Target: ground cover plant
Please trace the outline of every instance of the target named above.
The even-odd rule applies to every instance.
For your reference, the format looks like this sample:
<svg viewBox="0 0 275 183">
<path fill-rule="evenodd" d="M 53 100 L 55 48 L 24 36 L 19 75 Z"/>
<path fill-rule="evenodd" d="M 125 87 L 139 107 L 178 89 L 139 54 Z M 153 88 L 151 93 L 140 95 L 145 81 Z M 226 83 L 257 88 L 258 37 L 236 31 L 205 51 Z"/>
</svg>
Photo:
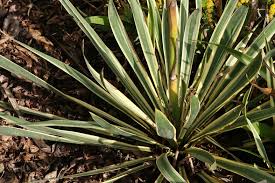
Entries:
<svg viewBox="0 0 275 183">
<path fill-rule="evenodd" d="M 64 119 L 54 116 L 50 116 L 51 120 L 36 122 L 31 122 L 1 112 L 0 117 L 6 120 L 15 126 L 0 126 L 0 133 L 6 135 L 23 136 L 54 141 L 78 144 L 87 144 L 105 146 L 118 149 L 141 152 L 144 156 L 133 160 L 74 175 L 59 177 L 60 179 L 94 175 L 110 171 L 119 170 L 118 174 L 105 182 L 113 182 L 133 173 L 152 167 L 157 167 L 158 176 L 152 176 L 151 182 L 163 182 L 165 178 L 170 182 L 191 182 L 196 179 L 201 179 L 206 182 L 218 182 L 222 181 L 220 174 L 225 171 L 237 174 L 255 182 L 274 182 L 273 165 L 269 159 L 258 131 L 255 124 L 266 127 L 266 132 L 270 128 L 261 121 L 274 117 L 275 111 L 273 97 L 261 104 L 254 100 L 250 100 L 252 86 L 262 89 L 254 81 L 258 79 L 266 80 L 268 88 L 273 88 L 274 82 L 272 75 L 274 68 L 272 58 L 273 52 L 270 41 L 275 32 L 275 20 L 271 21 L 257 36 L 253 34 L 257 27 L 244 37 L 238 37 L 245 28 L 248 17 L 248 7 L 239 5 L 237 0 L 228 1 L 214 30 L 207 42 L 200 39 L 201 31 L 202 5 L 200 1 L 196 1 L 196 10 L 190 10 L 189 1 L 181 1 L 169 0 L 165 1 L 161 10 L 154 0 L 147 0 L 146 15 L 138 0 L 128 0 L 131 10 L 138 39 L 143 55 L 137 54 L 117 11 L 113 1 L 109 0 L 108 9 L 109 23 L 115 38 L 120 48 L 136 76 L 139 84 L 135 83 L 113 53 L 104 43 L 95 31 L 72 3 L 67 0 L 60 0 L 61 4 L 72 17 L 86 35 L 127 91 L 127 95 L 119 90 L 105 78 L 105 74 L 94 69 L 93 65 L 85 55 L 88 50 L 83 47 L 83 57 L 93 79 L 90 78 L 68 65 L 19 41 L 13 41 L 36 54 L 74 78 L 103 100 L 126 115 L 128 119 L 110 115 L 97 107 L 66 94 L 1 55 L 0 67 L 28 80 L 84 107 L 91 112 L 91 120 L 81 121 Z M 246 164 L 220 144 L 219 136 L 240 128 L 250 129 L 260 161 L 259 165 Z M 49 118 L 49 114 L 26 110 L 29 113 Z M 195 48 L 200 45 L 206 46 L 202 54 Z M 234 149 L 244 150 L 241 146 Z"/>
</svg>

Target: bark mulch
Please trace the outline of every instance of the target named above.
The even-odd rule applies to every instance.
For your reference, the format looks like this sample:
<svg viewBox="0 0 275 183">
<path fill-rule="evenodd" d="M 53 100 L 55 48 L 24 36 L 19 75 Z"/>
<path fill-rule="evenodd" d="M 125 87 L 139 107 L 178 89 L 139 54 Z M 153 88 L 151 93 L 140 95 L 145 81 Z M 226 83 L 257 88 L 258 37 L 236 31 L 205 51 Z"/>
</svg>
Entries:
<svg viewBox="0 0 275 183">
<path fill-rule="evenodd" d="M 100 147 L 86 146 L 49 142 L 21 137 L 0 136 L 0 182 L 6 183 L 29 182 L 46 178 L 55 178 L 64 175 L 68 175 L 86 171 L 112 164 L 122 162 L 133 158 L 134 156 L 129 154 Z M 64 10 L 57 0 L 0 0 L 0 29 L 19 40 L 47 53 L 60 60 L 76 68 L 84 73 L 88 73 L 83 62 L 80 48 L 82 40 L 85 36 Z M 0 70 L 0 79 L 1 89 L 0 96 L 1 100 L 13 104 L 12 107 L 24 106 L 33 109 L 46 112 L 71 119 L 88 119 L 88 114 L 86 110 L 55 95 L 51 92 L 34 85 L 30 82 L 1 69 Z M 25 68 L 46 81 L 52 84 L 66 93 L 93 104 L 98 102 L 96 97 L 92 95 L 82 86 L 65 74 L 47 63 L 22 47 L 11 42 L 1 32 L 0 43 L 0 54 L 6 57 Z M 102 0 L 84 0 L 82 1 L 75 1 L 78 7 L 85 11 L 89 15 L 101 15 L 106 14 L 106 1 Z M 68 179 L 50 182 L 100 182 L 116 174 L 114 173 L 107 173 L 102 175 L 72 179 Z M 22 114 L 0 108 L 0 111 L 10 112 L 11 115 L 19 116 L 31 121 L 42 120 L 36 117 Z M 120 181 L 122 182 L 144 182 L 144 179 L 139 176 L 134 176 Z M 100 62 L 101 59 L 95 50 L 94 59 Z M 0 125 L 10 125 L 1 120 Z M 109 34 L 105 32 L 105 37 Z"/>
</svg>

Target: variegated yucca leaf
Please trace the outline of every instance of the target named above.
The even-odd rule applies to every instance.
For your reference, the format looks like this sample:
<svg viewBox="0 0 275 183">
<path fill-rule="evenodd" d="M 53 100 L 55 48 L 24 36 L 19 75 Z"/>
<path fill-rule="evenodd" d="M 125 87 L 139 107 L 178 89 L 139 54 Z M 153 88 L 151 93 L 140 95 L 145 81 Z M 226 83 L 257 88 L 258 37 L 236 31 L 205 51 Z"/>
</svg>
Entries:
<svg viewBox="0 0 275 183">
<path fill-rule="evenodd" d="M 143 3 L 138 0 L 128 0 L 133 18 L 132 30 L 136 31 L 138 45 L 133 43 L 117 10 L 113 0 L 108 0 L 108 23 L 121 51 L 129 64 L 139 83 L 135 83 L 133 78 L 122 65 L 120 61 L 106 45 L 90 24 L 90 18 L 84 17 L 69 0 L 59 0 L 62 5 L 79 26 L 127 91 L 127 95 L 105 78 L 104 73 L 96 70 L 93 61 L 86 57 L 84 43 L 82 47 L 83 58 L 91 75 L 87 76 L 76 69 L 28 45 L 10 38 L 16 43 L 37 55 L 49 63 L 63 71 L 107 103 L 111 107 L 122 112 L 127 117 L 113 116 L 98 108 L 65 93 L 56 88 L 5 57 L 0 56 L 0 67 L 35 84 L 48 90 L 87 109 L 91 115 L 91 119 L 86 121 L 72 120 L 20 106 L 17 109 L 23 114 L 30 114 L 42 117 L 47 121 L 31 122 L 0 112 L 0 117 L 13 126 L 0 126 L 0 135 L 24 136 L 67 143 L 96 145 L 131 151 L 138 151 L 145 154 L 144 158 L 140 158 L 82 173 L 57 178 L 73 178 L 92 175 L 119 170 L 115 176 L 105 182 L 114 182 L 130 174 L 155 166 L 160 171 L 154 178 L 156 182 L 163 182 L 167 180 L 171 182 L 192 182 L 194 177 L 206 182 L 218 182 L 222 181 L 216 172 L 221 168 L 255 182 L 266 181 L 275 183 L 275 179 L 265 167 L 258 168 L 240 161 L 245 161 L 234 155 L 231 151 L 243 149 L 243 147 L 228 147 L 218 138 L 222 133 L 249 126 L 254 138 L 254 149 L 260 153 L 254 157 L 263 159 L 269 168 L 273 166 L 264 147 L 260 130 L 264 129 L 265 134 L 271 134 L 270 130 L 266 124 L 261 122 L 275 116 L 274 100 L 272 95 L 267 101 L 261 98 L 249 100 L 249 93 L 245 92 L 250 85 L 255 86 L 254 81 L 261 77 L 267 82 L 267 88 L 274 88 L 274 64 L 272 58 L 275 52 L 271 48 L 270 40 L 275 33 L 275 20 L 271 21 L 262 31 L 260 23 L 245 36 L 240 35 L 245 29 L 248 18 L 249 8 L 244 6 L 237 7 L 238 0 L 227 1 L 224 11 L 212 33 L 208 35 L 209 41 L 201 40 L 203 14 L 201 0 L 195 0 L 196 10 L 189 6 L 193 3 L 186 0 L 164 0 L 161 9 L 154 0 L 146 0 L 147 7 L 143 7 Z M 12 106 L 7 103 L 0 101 L 0 108 L 12 109 Z M 194 170 L 194 161 L 203 169 L 199 170 Z M 142 49 L 142 56 L 134 48 L 138 46 Z M 200 45 L 206 45 L 206 49 L 197 50 Z M 215 154 L 227 154 L 224 158 Z M 213 153 L 209 153 L 214 149 L 220 149 Z M 204 148 L 215 146 L 212 150 Z"/>
</svg>

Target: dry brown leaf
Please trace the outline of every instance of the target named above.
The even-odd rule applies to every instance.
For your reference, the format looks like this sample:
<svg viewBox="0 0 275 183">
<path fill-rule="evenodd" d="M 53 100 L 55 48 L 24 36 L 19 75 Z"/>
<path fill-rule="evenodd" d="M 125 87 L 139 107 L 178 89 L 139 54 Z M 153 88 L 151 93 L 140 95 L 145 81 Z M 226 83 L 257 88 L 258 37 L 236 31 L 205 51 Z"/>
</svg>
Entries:
<svg viewBox="0 0 275 183">
<path fill-rule="evenodd" d="M 48 181 L 50 183 L 55 183 L 58 181 L 54 180 L 57 176 L 57 171 L 55 171 L 57 170 L 53 171 L 49 173 L 45 176 L 45 179 L 53 179 Z"/>
<path fill-rule="evenodd" d="M 31 153 L 35 153 L 39 151 L 39 148 L 37 146 L 33 145 L 30 146 L 30 151 Z"/>
<path fill-rule="evenodd" d="M 254 82 L 251 82 L 251 83 L 254 87 L 258 89 L 265 95 L 270 95 L 275 96 L 275 91 L 271 88 L 265 88 L 261 87 Z"/>
<path fill-rule="evenodd" d="M 52 153 L 52 148 L 48 145 L 46 144 L 44 140 L 34 139 L 33 140 L 34 142 L 40 149 L 41 150 L 44 152 L 48 153 Z"/>
<path fill-rule="evenodd" d="M 28 32 L 31 36 L 34 39 L 40 44 L 43 46 L 46 51 L 52 51 L 53 49 L 53 45 L 54 47 L 53 43 L 44 36 L 42 35 L 41 31 L 40 31 L 36 29 L 35 29 L 33 25 L 28 23 L 27 21 L 22 21 L 22 26 L 26 28 Z"/>
</svg>

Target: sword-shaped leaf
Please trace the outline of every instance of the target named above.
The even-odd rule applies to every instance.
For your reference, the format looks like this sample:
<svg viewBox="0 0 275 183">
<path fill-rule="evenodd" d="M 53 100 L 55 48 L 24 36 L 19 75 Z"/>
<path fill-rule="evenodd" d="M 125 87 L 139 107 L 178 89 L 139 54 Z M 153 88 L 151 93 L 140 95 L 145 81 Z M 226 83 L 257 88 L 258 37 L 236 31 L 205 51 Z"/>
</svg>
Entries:
<svg viewBox="0 0 275 183">
<path fill-rule="evenodd" d="M 184 124 L 180 131 L 179 139 L 182 140 L 184 140 L 184 137 L 189 128 L 190 127 L 197 116 L 200 110 L 200 102 L 197 96 L 196 95 L 192 95 L 190 99 L 190 105 L 189 114 L 187 120 Z"/>
<path fill-rule="evenodd" d="M 116 9 L 112 0 L 109 1 L 108 11 L 108 15 L 113 33 L 124 55 L 128 61 L 130 65 L 139 79 L 144 88 L 151 100 L 154 105 L 160 109 L 161 105 L 159 97 L 158 97 L 153 84 L 145 69 L 140 60 L 129 38 L 121 20 Z"/>
<path fill-rule="evenodd" d="M 177 54 L 180 56 L 178 75 L 179 76 L 178 83 L 178 103 L 180 111 L 182 111 L 182 109 L 186 92 L 187 87 L 189 86 L 189 82 L 191 74 L 193 62 L 194 59 L 197 42 L 199 31 L 201 16 L 201 11 L 199 10 L 195 10 L 190 16 L 187 21 L 185 28 L 185 30 L 182 30 L 182 34 L 184 34 L 184 35 L 180 41 L 180 48 L 179 52 L 182 54 Z"/>
<path fill-rule="evenodd" d="M 251 91 L 252 87 L 250 87 L 250 88 L 245 94 L 243 99 L 244 109 L 244 115 L 246 122 L 247 120 L 248 126 L 253 135 L 257 149 L 259 153 L 269 168 L 271 167 L 271 164 L 267 155 L 265 148 L 261 139 L 257 131 L 254 127 L 253 125 L 247 116 L 246 108 L 247 108 L 248 101 Z"/>
<path fill-rule="evenodd" d="M 253 124 L 254 123 L 262 121 L 272 117 L 275 115 L 275 107 L 269 107 L 264 109 L 251 111 L 247 112 L 247 118 L 249 118 L 251 123 Z M 247 124 L 246 120 L 244 115 L 242 115 L 232 124 L 226 127 L 221 131 L 223 132 L 233 130 L 237 128 L 240 128 L 246 126 Z"/>
<path fill-rule="evenodd" d="M 226 47 L 230 47 L 231 48 L 237 39 L 241 31 L 245 21 L 248 12 L 248 8 L 244 6 L 240 7 L 242 8 L 237 9 L 237 10 L 232 16 L 223 34 L 223 36 L 220 42 L 220 44 Z M 201 90 L 199 94 L 199 99 L 204 99 L 205 96 L 209 90 L 209 89 L 211 85 L 214 81 L 217 75 L 220 71 L 225 62 L 228 55 L 228 52 L 222 47 L 216 47 L 215 54 L 214 52 L 213 60 L 210 66 L 206 76 L 204 80 L 201 80 L 201 81 L 203 85 Z"/>
<path fill-rule="evenodd" d="M 158 74 L 157 69 L 158 71 L 159 66 L 155 53 L 154 47 L 152 42 L 151 39 L 147 24 L 146 25 L 145 17 L 140 4 L 137 0 L 128 0 L 129 3 L 133 14 L 134 20 L 136 27 L 139 39 L 148 67 L 156 89 L 157 88 L 161 85 L 158 81 Z"/>
<path fill-rule="evenodd" d="M 89 176 L 96 175 L 109 172 L 112 171 L 114 171 L 130 167 L 143 163 L 149 162 L 155 160 L 155 158 L 151 156 L 147 157 L 145 157 L 132 160 L 121 163 L 111 165 L 103 167 L 98 169 L 92 170 L 85 172 L 69 175 L 61 176 L 61 177 L 45 179 L 41 180 L 42 181 L 58 180 L 66 178 L 75 178 Z"/>
<path fill-rule="evenodd" d="M 65 118 L 52 114 L 44 112 L 42 112 L 37 110 L 22 106 L 18 105 L 19 110 L 21 113 L 28 114 L 41 117 L 43 118 L 52 119 L 65 119 Z M 2 108 L 6 110 L 13 110 L 13 107 L 8 103 L 1 101 L 0 102 L 0 108 Z"/>
<path fill-rule="evenodd" d="M 250 82 L 258 73 L 261 67 L 262 59 L 258 57 L 254 59 L 254 61 L 244 68 L 238 74 L 224 89 L 213 102 L 213 103 L 208 106 L 204 111 L 196 120 L 191 127 L 189 133 L 188 132 L 189 136 L 195 128 L 198 127 L 211 117 L 229 101 L 241 91 L 246 85 L 250 83 Z"/>
<path fill-rule="evenodd" d="M 195 10 L 189 17 L 185 27 L 183 40 L 182 46 L 182 50 L 179 51 L 183 54 L 182 55 L 180 59 L 180 78 L 182 81 L 183 79 L 186 84 L 188 87 L 189 83 L 190 77 L 194 58 L 195 54 L 198 37 L 199 34 L 200 24 L 202 14 L 200 10 Z M 179 89 L 179 93 L 183 93 L 181 91 L 181 85 Z"/>
<path fill-rule="evenodd" d="M 167 157 L 167 153 L 163 153 L 157 158 L 156 163 L 158 168 L 161 173 L 165 178 L 167 180 L 170 182 L 175 183 L 184 183 L 186 182 L 181 176 L 173 167 L 170 163 Z"/>
<path fill-rule="evenodd" d="M 202 129 L 202 130 L 190 139 L 194 140 L 198 140 L 198 138 L 202 138 L 206 135 L 209 135 L 213 133 L 216 133 L 223 129 L 227 126 L 233 123 L 237 120 L 240 115 L 242 110 L 243 110 L 243 106 L 237 106 L 215 120 Z"/>
<path fill-rule="evenodd" d="M 103 182 L 104 183 L 112 183 L 125 177 L 129 175 L 137 172 L 143 170 L 152 166 L 152 164 L 148 163 L 144 163 L 144 164 L 134 167 L 122 172 L 111 178 Z"/>
<path fill-rule="evenodd" d="M 210 153 L 202 149 L 196 147 L 192 147 L 187 149 L 186 148 L 186 153 L 187 153 L 196 158 L 208 164 L 210 168 L 210 170 L 215 170 L 217 166 L 216 161 L 213 155 Z"/>
<path fill-rule="evenodd" d="M 254 40 L 245 50 L 244 53 L 252 58 L 255 58 L 259 53 L 262 48 L 264 48 L 266 41 L 269 42 L 273 36 L 275 32 L 275 19 L 267 25 Z M 224 79 L 223 83 L 221 87 L 222 88 L 228 84 L 232 79 L 236 77 L 236 76 L 245 65 L 247 65 L 252 61 L 248 60 L 239 60 L 241 61 L 237 63 L 233 66 L 229 68 L 226 72 L 226 77 L 224 77 Z M 266 78 L 266 73 L 264 69 L 261 69 L 260 75 L 262 76 L 260 77 Z"/>
<path fill-rule="evenodd" d="M 13 124 L 20 126 L 24 128 L 28 128 L 29 131 L 35 132 L 46 135 L 50 135 L 63 138 L 63 139 L 67 139 L 71 141 L 70 143 L 83 144 L 96 145 L 107 146 L 112 148 L 128 150 L 134 150 L 147 152 L 151 152 L 151 148 L 149 147 L 144 146 L 134 145 L 119 141 L 97 136 L 79 132 L 67 130 L 53 129 L 55 128 L 46 127 L 38 126 L 40 127 L 32 126 L 27 126 L 32 123 L 31 122 L 5 114 L 0 112 L 0 118 L 4 119 Z M 12 135 L 16 136 L 16 135 L 15 131 L 14 133 L 9 131 L 10 135 Z M 24 133 L 21 132 L 18 136 L 24 136 Z M 27 134 L 31 135 L 34 133 L 26 133 L 25 137 Z M 39 139 L 43 138 L 43 136 L 41 136 Z M 55 141 L 53 137 L 51 140 Z M 61 138 L 55 138 L 58 140 Z M 37 137 L 29 136 L 35 138 Z M 2 132 L 3 134 L 6 132 Z M 48 140 L 50 139 L 45 139 Z"/>
<path fill-rule="evenodd" d="M 226 6 L 222 15 L 218 23 L 215 28 L 213 33 L 210 38 L 209 42 L 217 44 L 221 44 L 220 43 L 227 27 L 231 19 L 233 13 L 238 2 L 238 0 L 230 0 Z M 202 62 L 200 65 L 200 70 L 199 68 L 196 74 L 199 78 L 198 83 L 196 83 L 196 88 L 199 94 L 204 84 L 204 82 L 209 72 L 209 70 L 211 66 L 214 61 L 214 57 L 217 52 L 218 48 L 210 45 L 208 45 L 203 57 Z"/>
<path fill-rule="evenodd" d="M 101 55 L 104 60 L 117 77 L 118 77 L 130 94 L 139 107 L 145 111 L 150 110 L 150 106 L 140 92 L 123 67 L 117 59 L 114 54 L 104 43 L 98 35 L 94 30 L 82 16 L 69 0 L 60 0 L 60 2 L 67 11 L 74 19 L 75 21 L 82 30 L 90 40 Z"/>
<path fill-rule="evenodd" d="M 211 154 L 204 150 L 197 148 L 190 148 L 185 151 L 189 153 L 189 154 L 202 161 L 209 164 L 215 162 L 216 166 L 231 172 L 242 176 L 254 182 L 259 182 L 263 181 L 270 182 L 275 182 L 275 177 L 262 170 L 256 168 L 248 164 L 243 163 L 216 156 Z"/>
<path fill-rule="evenodd" d="M 166 139 L 175 141 L 176 139 L 176 130 L 172 123 L 169 120 L 161 111 L 157 110 L 155 112 L 155 118 L 157 134 L 161 137 L 165 138 Z"/>
<path fill-rule="evenodd" d="M 36 84 L 53 92 L 60 96 L 61 96 L 82 106 L 95 113 L 120 125 L 134 130 L 136 129 L 132 126 L 118 119 L 99 109 L 89 104 L 71 96 L 64 93 L 51 85 L 33 74 L 28 71 L 20 66 L 16 64 L 4 57 L 0 55 L 0 67 L 11 72 L 12 73 L 16 75 L 24 78 L 31 81 Z"/>
<path fill-rule="evenodd" d="M 101 86 L 110 94 L 117 105 L 121 107 L 121 109 L 124 109 L 126 113 L 127 114 L 131 117 L 136 119 L 140 125 L 144 127 L 145 128 L 149 128 L 148 124 L 149 125 L 154 128 L 156 126 L 155 125 L 150 118 L 147 114 L 149 114 L 152 112 L 148 111 L 144 112 L 137 106 L 127 97 L 114 86 L 104 78 L 104 76 L 99 74 L 89 63 L 89 62 L 85 56 L 84 54 L 84 58 L 87 66 L 89 70 L 92 75 Z"/>
<path fill-rule="evenodd" d="M 202 169 L 202 171 L 198 173 L 198 176 L 206 183 L 222 183 L 224 182 L 219 179 L 212 176 L 211 176 L 204 171 Z"/>
</svg>

